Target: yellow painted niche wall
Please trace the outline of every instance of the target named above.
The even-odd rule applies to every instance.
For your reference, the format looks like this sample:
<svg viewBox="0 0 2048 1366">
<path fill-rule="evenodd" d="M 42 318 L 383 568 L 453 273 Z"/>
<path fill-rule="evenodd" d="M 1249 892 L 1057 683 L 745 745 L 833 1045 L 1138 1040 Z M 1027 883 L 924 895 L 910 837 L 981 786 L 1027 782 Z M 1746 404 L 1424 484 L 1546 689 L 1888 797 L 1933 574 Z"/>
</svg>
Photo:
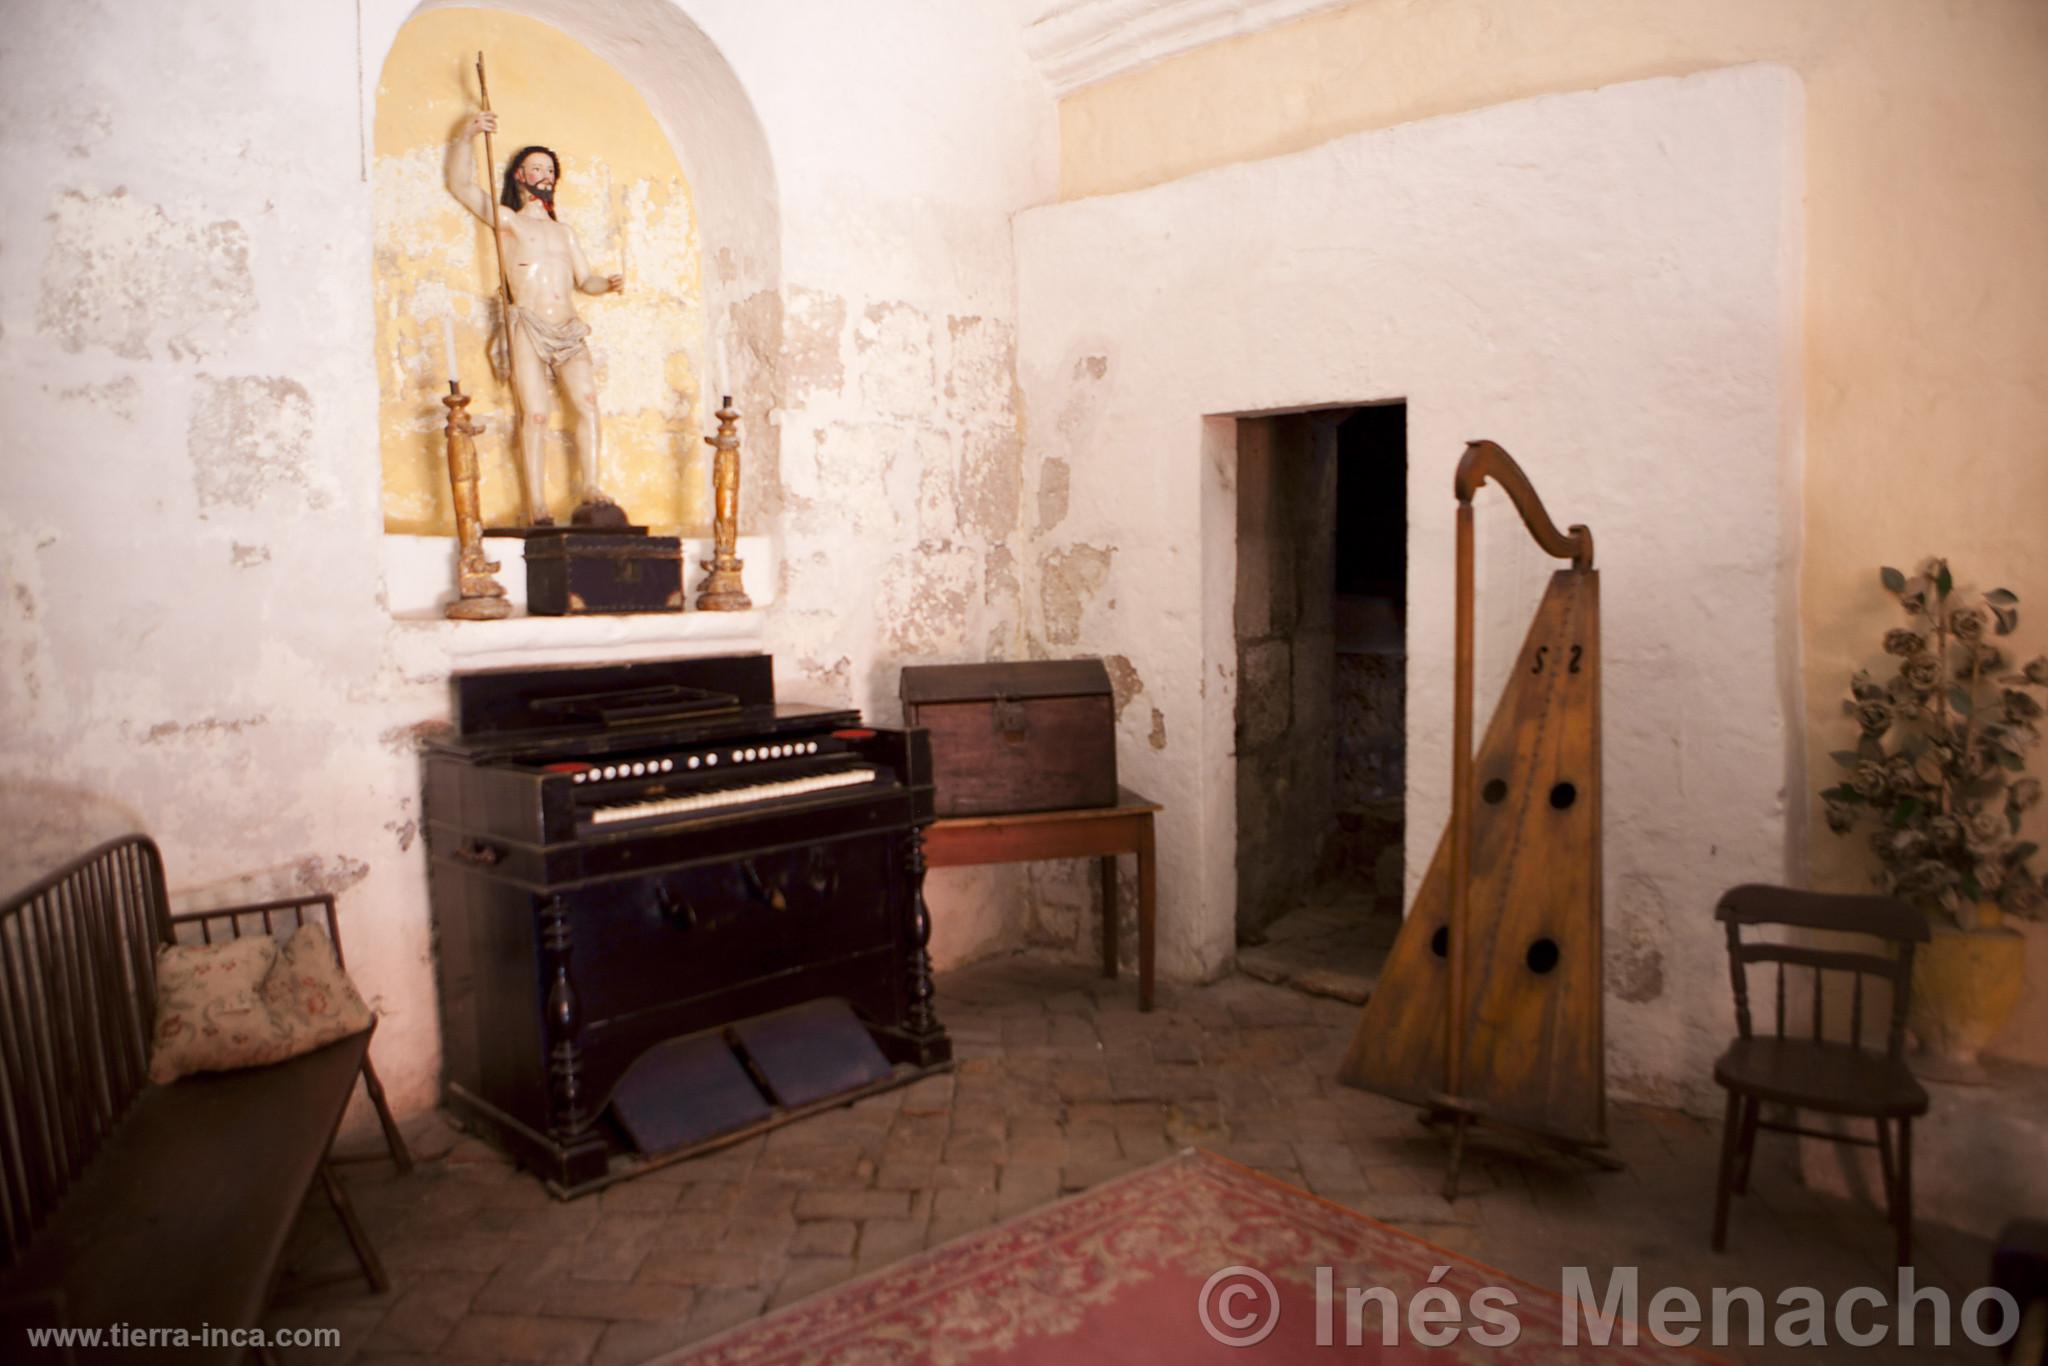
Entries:
<svg viewBox="0 0 2048 1366">
<path fill-rule="evenodd" d="M 1830 836 L 1812 792 L 1837 778 L 1829 751 L 1852 747 L 1841 704 L 1852 671 L 1883 663 L 1877 644 L 1897 609 L 1878 589 L 1877 567 L 1942 554 L 1979 586 L 2010 586 L 2029 612 L 2012 644 L 2021 660 L 2048 649 L 2048 267 L 2048 2 L 2032 0 L 1374 0 L 1210 47 L 1071 95 L 1061 104 L 1063 197 L 1137 189 L 1217 165 L 1293 152 L 1340 135 L 1545 94 L 1761 60 L 1797 69 L 1806 85 L 1805 467 L 1801 626 L 1806 721 L 1808 865 L 1816 885 L 1862 890 L 1869 856 L 1858 840 Z M 2035 972 L 2027 1004 L 1999 1050 L 2048 1063 L 2048 974 Z M 2048 804 L 2034 810 L 2026 834 L 2048 846 Z"/>
<path fill-rule="evenodd" d="M 514 446 L 517 416 L 509 384 L 492 374 L 485 349 L 496 318 L 496 261 L 490 230 L 462 208 L 445 187 L 449 141 L 476 104 L 475 55 L 483 50 L 499 127 L 490 194 L 495 200 L 504 162 L 526 144 L 547 145 L 561 158 L 557 213 L 576 233 L 593 270 L 627 277 L 623 295 L 577 296 L 576 308 L 591 327 L 603 428 L 603 483 L 636 523 L 699 530 L 709 519 L 703 388 L 691 357 L 701 353 L 704 331 L 699 241 L 689 186 L 667 138 L 631 85 L 581 45 L 548 25 L 499 11 L 445 8 L 420 15 L 402 28 L 387 58 L 377 93 L 374 164 L 376 337 L 385 528 L 390 532 L 453 534 L 443 431 L 446 387 L 442 319 L 454 319 L 462 383 L 486 429 L 478 439 L 483 515 L 491 525 L 517 521 L 523 507 Z M 572 424 L 559 394 L 548 439 L 545 491 L 555 517 L 563 520 L 577 499 Z"/>
</svg>

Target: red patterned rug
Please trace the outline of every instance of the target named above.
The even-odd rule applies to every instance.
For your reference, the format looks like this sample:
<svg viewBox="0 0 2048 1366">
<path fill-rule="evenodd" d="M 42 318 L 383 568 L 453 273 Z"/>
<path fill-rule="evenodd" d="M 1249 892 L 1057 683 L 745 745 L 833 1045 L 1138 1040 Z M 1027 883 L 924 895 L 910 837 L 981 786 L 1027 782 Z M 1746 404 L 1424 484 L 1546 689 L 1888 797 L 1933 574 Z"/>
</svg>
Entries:
<svg viewBox="0 0 2048 1366">
<path fill-rule="evenodd" d="M 840 1366 L 922 1362 L 1004 1366 L 1185 1366 L 1189 1363 L 1369 1361 L 1485 1361 L 1517 1366 L 1588 1359 L 1646 1365 L 1711 1360 L 1697 1353 L 1659 1347 L 1643 1332 L 1639 1347 L 1623 1347 L 1621 1330 L 1597 1347 L 1590 1313 L 1577 1322 L 1577 1345 L 1565 1345 L 1565 1305 L 1553 1294 L 1206 1152 L 1192 1151 L 825 1292 L 660 1361 L 662 1366 L 819 1363 Z M 1346 1291 L 1374 1289 L 1348 1338 Z"/>
</svg>

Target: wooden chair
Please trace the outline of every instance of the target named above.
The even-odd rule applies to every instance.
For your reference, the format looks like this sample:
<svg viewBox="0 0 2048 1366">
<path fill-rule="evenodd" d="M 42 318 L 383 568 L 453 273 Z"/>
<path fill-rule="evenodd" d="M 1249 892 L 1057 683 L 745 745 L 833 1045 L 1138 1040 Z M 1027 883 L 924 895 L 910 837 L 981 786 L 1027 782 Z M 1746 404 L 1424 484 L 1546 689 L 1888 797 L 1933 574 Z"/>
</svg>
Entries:
<svg viewBox="0 0 2048 1366">
<path fill-rule="evenodd" d="M 1739 1037 L 1715 1064 L 1715 1081 L 1728 1091 L 1711 1247 L 1725 1249 L 1730 1195 L 1746 1192 L 1757 1130 L 1761 1128 L 1878 1149 L 1887 1205 L 1896 1233 L 1898 1264 L 1911 1263 L 1911 1124 L 1929 1109 L 1929 1097 L 1901 1059 L 1915 945 L 1930 937 L 1923 915 L 1905 903 L 1887 897 L 1817 893 L 1748 883 L 1724 894 L 1715 914 L 1726 926 Z M 1892 955 L 1743 939 L 1743 927 L 1775 926 L 1876 936 L 1894 948 Z M 1876 1122 L 1876 1140 L 1759 1119 L 1760 1106 L 1766 1102 Z M 1753 1031 L 1746 968 L 1753 963 L 1777 964 L 1775 1033 L 1760 1037 Z M 1849 972 L 1853 985 L 1848 1043 L 1827 1040 L 1823 1027 L 1824 973 Z M 1892 985 L 1884 1052 L 1863 1048 L 1864 978 L 1882 978 Z M 1811 1031 L 1807 1037 L 1787 1037 L 1786 967 L 1812 969 Z"/>
</svg>

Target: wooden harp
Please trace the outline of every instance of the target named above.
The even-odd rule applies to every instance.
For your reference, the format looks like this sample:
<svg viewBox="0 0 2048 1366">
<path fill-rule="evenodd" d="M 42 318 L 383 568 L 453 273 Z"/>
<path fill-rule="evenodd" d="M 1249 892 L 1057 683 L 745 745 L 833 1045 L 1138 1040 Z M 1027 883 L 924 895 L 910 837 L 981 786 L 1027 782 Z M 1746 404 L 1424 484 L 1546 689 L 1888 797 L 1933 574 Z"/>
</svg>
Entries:
<svg viewBox="0 0 2048 1366">
<path fill-rule="evenodd" d="M 1470 442 L 1456 471 L 1457 544 L 1452 818 L 1369 1000 L 1338 1076 L 1344 1083 L 1423 1106 L 1427 1118 L 1455 1124 L 1444 1195 L 1454 1199 L 1466 1124 L 1476 1119 L 1518 1130 L 1614 1166 L 1605 1149 L 1604 1102 L 1599 609 L 1591 530 L 1580 524 L 1560 534 L 1521 468 L 1498 444 Z M 1501 485 L 1539 546 L 1571 564 L 1552 575 L 1476 756 L 1472 744 L 1474 577 L 1473 495 L 1490 477 Z"/>
</svg>

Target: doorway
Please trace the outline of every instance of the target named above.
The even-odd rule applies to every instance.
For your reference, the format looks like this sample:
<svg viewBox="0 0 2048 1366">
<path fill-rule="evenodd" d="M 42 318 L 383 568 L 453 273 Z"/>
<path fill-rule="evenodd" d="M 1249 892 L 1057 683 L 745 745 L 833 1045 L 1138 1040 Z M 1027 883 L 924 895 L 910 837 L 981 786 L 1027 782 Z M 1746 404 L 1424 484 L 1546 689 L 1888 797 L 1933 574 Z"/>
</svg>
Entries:
<svg viewBox="0 0 2048 1366">
<path fill-rule="evenodd" d="M 1406 404 L 1395 402 L 1240 420 L 1238 433 L 1237 764 L 1239 966 L 1251 975 L 1350 1000 L 1364 1000 L 1400 922 L 1402 890 L 1406 603 Z"/>
</svg>

